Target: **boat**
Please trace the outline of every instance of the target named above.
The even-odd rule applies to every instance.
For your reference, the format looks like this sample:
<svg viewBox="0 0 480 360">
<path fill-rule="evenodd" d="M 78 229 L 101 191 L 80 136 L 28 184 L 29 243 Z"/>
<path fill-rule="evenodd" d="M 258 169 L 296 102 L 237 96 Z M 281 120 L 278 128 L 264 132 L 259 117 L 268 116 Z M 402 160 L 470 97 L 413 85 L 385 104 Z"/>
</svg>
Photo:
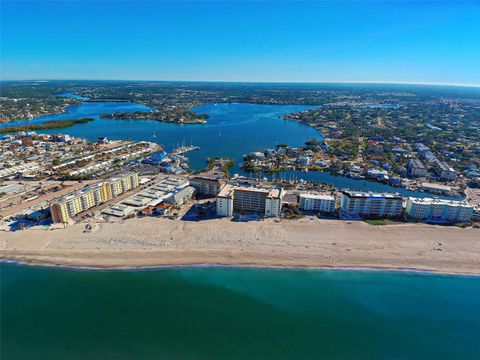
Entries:
<svg viewBox="0 0 480 360">
<path fill-rule="evenodd" d="M 178 147 L 172 151 L 172 154 L 177 155 L 178 155 L 192 151 L 197 150 L 201 149 L 200 148 L 199 146 L 195 146 L 191 145 L 192 146 L 184 146 L 186 145 Z"/>
</svg>

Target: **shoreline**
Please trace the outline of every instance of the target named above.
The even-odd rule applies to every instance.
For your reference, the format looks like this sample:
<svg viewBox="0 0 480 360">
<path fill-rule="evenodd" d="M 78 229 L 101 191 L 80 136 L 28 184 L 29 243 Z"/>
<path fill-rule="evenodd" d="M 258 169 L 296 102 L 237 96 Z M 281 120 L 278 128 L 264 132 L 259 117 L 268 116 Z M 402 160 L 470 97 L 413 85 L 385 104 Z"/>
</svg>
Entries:
<svg viewBox="0 0 480 360">
<path fill-rule="evenodd" d="M 0 238 L 0 260 L 43 266 L 56 266 L 82 269 L 142 269 L 172 267 L 225 266 L 234 267 L 365 270 L 402 271 L 466 275 L 480 275 L 480 230 L 432 225 L 408 224 L 377 226 L 352 221 L 307 219 L 298 221 L 280 221 L 270 220 L 248 223 L 238 223 L 223 219 L 194 222 L 153 218 L 139 218 L 112 223 L 94 224 L 92 232 L 85 232 L 86 221 L 63 229 L 51 230 L 26 230 L 14 232 L 2 232 Z"/>
<path fill-rule="evenodd" d="M 286 266 L 274 265 L 268 266 L 252 265 L 230 264 L 208 263 L 177 264 L 145 266 L 118 267 L 73 266 L 49 263 L 40 263 L 33 261 L 14 260 L 6 258 L 0 258 L 0 264 L 10 264 L 22 266 L 49 268 L 77 271 L 141 271 L 189 269 L 205 269 L 209 268 L 218 269 L 243 269 L 270 270 L 309 271 L 338 271 L 361 272 L 385 272 L 398 273 L 439 276 L 447 276 L 475 278 L 480 278 L 480 273 L 445 272 L 418 268 L 372 267 L 351 267 L 345 266 L 341 267 L 315 266 Z"/>
</svg>

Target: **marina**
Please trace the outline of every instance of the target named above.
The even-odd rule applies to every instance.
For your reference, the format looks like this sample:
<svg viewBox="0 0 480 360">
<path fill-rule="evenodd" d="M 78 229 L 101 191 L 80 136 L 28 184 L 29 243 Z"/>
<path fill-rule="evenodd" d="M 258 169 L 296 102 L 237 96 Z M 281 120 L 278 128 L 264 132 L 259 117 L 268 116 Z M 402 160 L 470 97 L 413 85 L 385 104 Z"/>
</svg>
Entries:
<svg viewBox="0 0 480 360">
<path fill-rule="evenodd" d="M 200 150 L 200 148 L 199 146 L 189 145 L 190 146 L 183 144 L 181 146 L 177 146 L 172 152 L 173 155 L 181 155 L 192 151 L 199 150 Z"/>
<path fill-rule="evenodd" d="M 100 135 L 115 139 L 142 141 L 149 140 L 165 146 L 167 151 L 172 151 L 187 140 L 199 148 L 192 149 L 186 154 L 190 168 L 194 170 L 204 169 L 207 158 L 223 156 L 232 158 L 236 161 L 229 172 L 250 177 L 271 178 L 272 174 L 247 172 L 240 168 L 244 154 L 275 144 L 287 143 L 292 146 L 303 146 L 306 140 L 317 137 L 321 139 L 321 133 L 312 128 L 296 122 L 282 120 L 281 117 L 286 113 L 314 108 L 310 106 L 292 105 L 215 104 L 204 105 L 194 108 L 196 112 L 209 114 L 208 123 L 203 125 L 192 124 L 184 126 L 147 120 L 122 120 L 100 119 L 99 114 L 103 113 L 144 111 L 150 109 L 144 105 L 127 102 L 86 102 L 68 108 L 66 113 L 46 116 L 27 121 L 9 123 L 9 126 L 43 122 L 51 120 L 60 120 L 89 117 L 94 118 L 91 122 L 70 127 L 67 132 L 74 136 L 96 141 Z M 289 179 L 324 182 L 341 189 L 383 192 L 398 192 L 404 196 L 426 197 L 428 193 L 400 188 L 364 179 L 356 179 L 335 175 L 322 171 L 313 171 L 287 170 L 277 175 Z M 41 131 L 48 134 L 59 133 L 54 129 Z"/>
</svg>

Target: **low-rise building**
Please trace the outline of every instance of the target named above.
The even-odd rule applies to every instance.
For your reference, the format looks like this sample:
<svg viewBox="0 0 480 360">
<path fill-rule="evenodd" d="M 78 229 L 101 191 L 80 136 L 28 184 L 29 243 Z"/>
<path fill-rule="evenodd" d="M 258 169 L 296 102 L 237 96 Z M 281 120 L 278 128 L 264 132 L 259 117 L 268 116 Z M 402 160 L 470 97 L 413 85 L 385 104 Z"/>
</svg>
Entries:
<svg viewBox="0 0 480 360">
<path fill-rule="evenodd" d="M 423 182 L 421 185 L 421 189 L 425 191 L 433 194 L 450 195 L 453 189 L 449 186 L 433 183 Z"/>
<path fill-rule="evenodd" d="M 130 197 L 122 201 L 123 204 L 129 205 L 135 207 L 140 207 L 145 206 L 151 202 L 152 200 L 151 198 L 142 196 L 135 195 L 135 196 Z"/>
<path fill-rule="evenodd" d="M 18 183 L 14 183 L 16 184 L 11 184 L 3 186 L 0 186 L 0 197 L 3 195 L 8 195 L 17 194 L 24 191 L 26 187 L 25 185 Z"/>
<path fill-rule="evenodd" d="M 187 186 L 187 187 L 180 189 L 180 190 L 173 193 L 167 198 L 165 200 L 166 203 L 169 203 L 178 207 L 179 206 L 183 205 L 186 201 L 192 198 L 195 192 L 195 188 L 191 186 Z"/>
<path fill-rule="evenodd" d="M 131 215 L 135 213 L 135 208 L 132 207 L 127 205 L 121 204 L 117 204 L 103 211 L 103 213 L 109 215 L 123 218 Z"/>
<path fill-rule="evenodd" d="M 446 200 L 435 198 L 408 198 L 406 208 L 406 212 L 409 218 L 417 220 L 435 222 L 467 222 L 471 221 L 474 210 L 474 206 L 465 201 Z"/>
<path fill-rule="evenodd" d="M 402 211 L 402 206 L 403 198 L 398 194 L 365 192 L 347 191 L 342 191 L 341 204 L 341 214 L 349 216 L 354 216 L 367 217 L 371 216 L 390 217 L 395 217 L 401 215 Z"/>
<path fill-rule="evenodd" d="M 299 196 L 299 209 L 307 211 L 313 211 L 326 213 L 330 213 L 335 212 L 336 205 L 336 201 L 335 196 L 326 194 L 310 193 L 301 193 Z"/>
</svg>

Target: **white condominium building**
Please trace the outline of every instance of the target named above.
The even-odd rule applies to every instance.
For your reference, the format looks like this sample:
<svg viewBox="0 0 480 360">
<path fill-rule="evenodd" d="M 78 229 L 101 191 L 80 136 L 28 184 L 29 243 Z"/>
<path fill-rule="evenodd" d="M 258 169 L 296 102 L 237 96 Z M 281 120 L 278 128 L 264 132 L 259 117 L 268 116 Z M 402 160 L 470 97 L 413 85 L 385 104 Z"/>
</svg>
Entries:
<svg viewBox="0 0 480 360">
<path fill-rule="evenodd" d="M 223 188 L 217 196 L 216 201 L 216 211 L 217 215 L 225 217 L 233 215 L 233 201 L 234 191 L 233 187 L 227 184 Z"/>
<path fill-rule="evenodd" d="M 258 212 L 267 217 L 272 217 L 277 216 L 281 213 L 282 200 L 284 193 L 283 188 L 277 187 L 264 187 L 230 184 L 226 184 L 217 196 L 216 208 L 218 216 L 232 216 L 234 211 L 253 211 Z"/>
<path fill-rule="evenodd" d="M 386 216 L 393 217 L 401 215 L 402 211 L 402 206 L 403 198 L 398 194 L 346 191 L 342 191 L 341 206 L 341 213 L 345 215 L 368 216 Z"/>
<path fill-rule="evenodd" d="M 474 208 L 472 205 L 465 201 L 444 200 L 436 198 L 408 198 L 406 208 L 406 212 L 410 218 L 418 220 L 427 221 L 450 222 L 467 222 L 471 221 Z"/>
<path fill-rule="evenodd" d="M 299 197 L 299 206 L 301 210 L 322 212 L 326 213 L 330 213 L 335 211 L 336 205 L 336 201 L 335 196 L 331 195 L 314 193 L 301 193 Z"/>
</svg>

